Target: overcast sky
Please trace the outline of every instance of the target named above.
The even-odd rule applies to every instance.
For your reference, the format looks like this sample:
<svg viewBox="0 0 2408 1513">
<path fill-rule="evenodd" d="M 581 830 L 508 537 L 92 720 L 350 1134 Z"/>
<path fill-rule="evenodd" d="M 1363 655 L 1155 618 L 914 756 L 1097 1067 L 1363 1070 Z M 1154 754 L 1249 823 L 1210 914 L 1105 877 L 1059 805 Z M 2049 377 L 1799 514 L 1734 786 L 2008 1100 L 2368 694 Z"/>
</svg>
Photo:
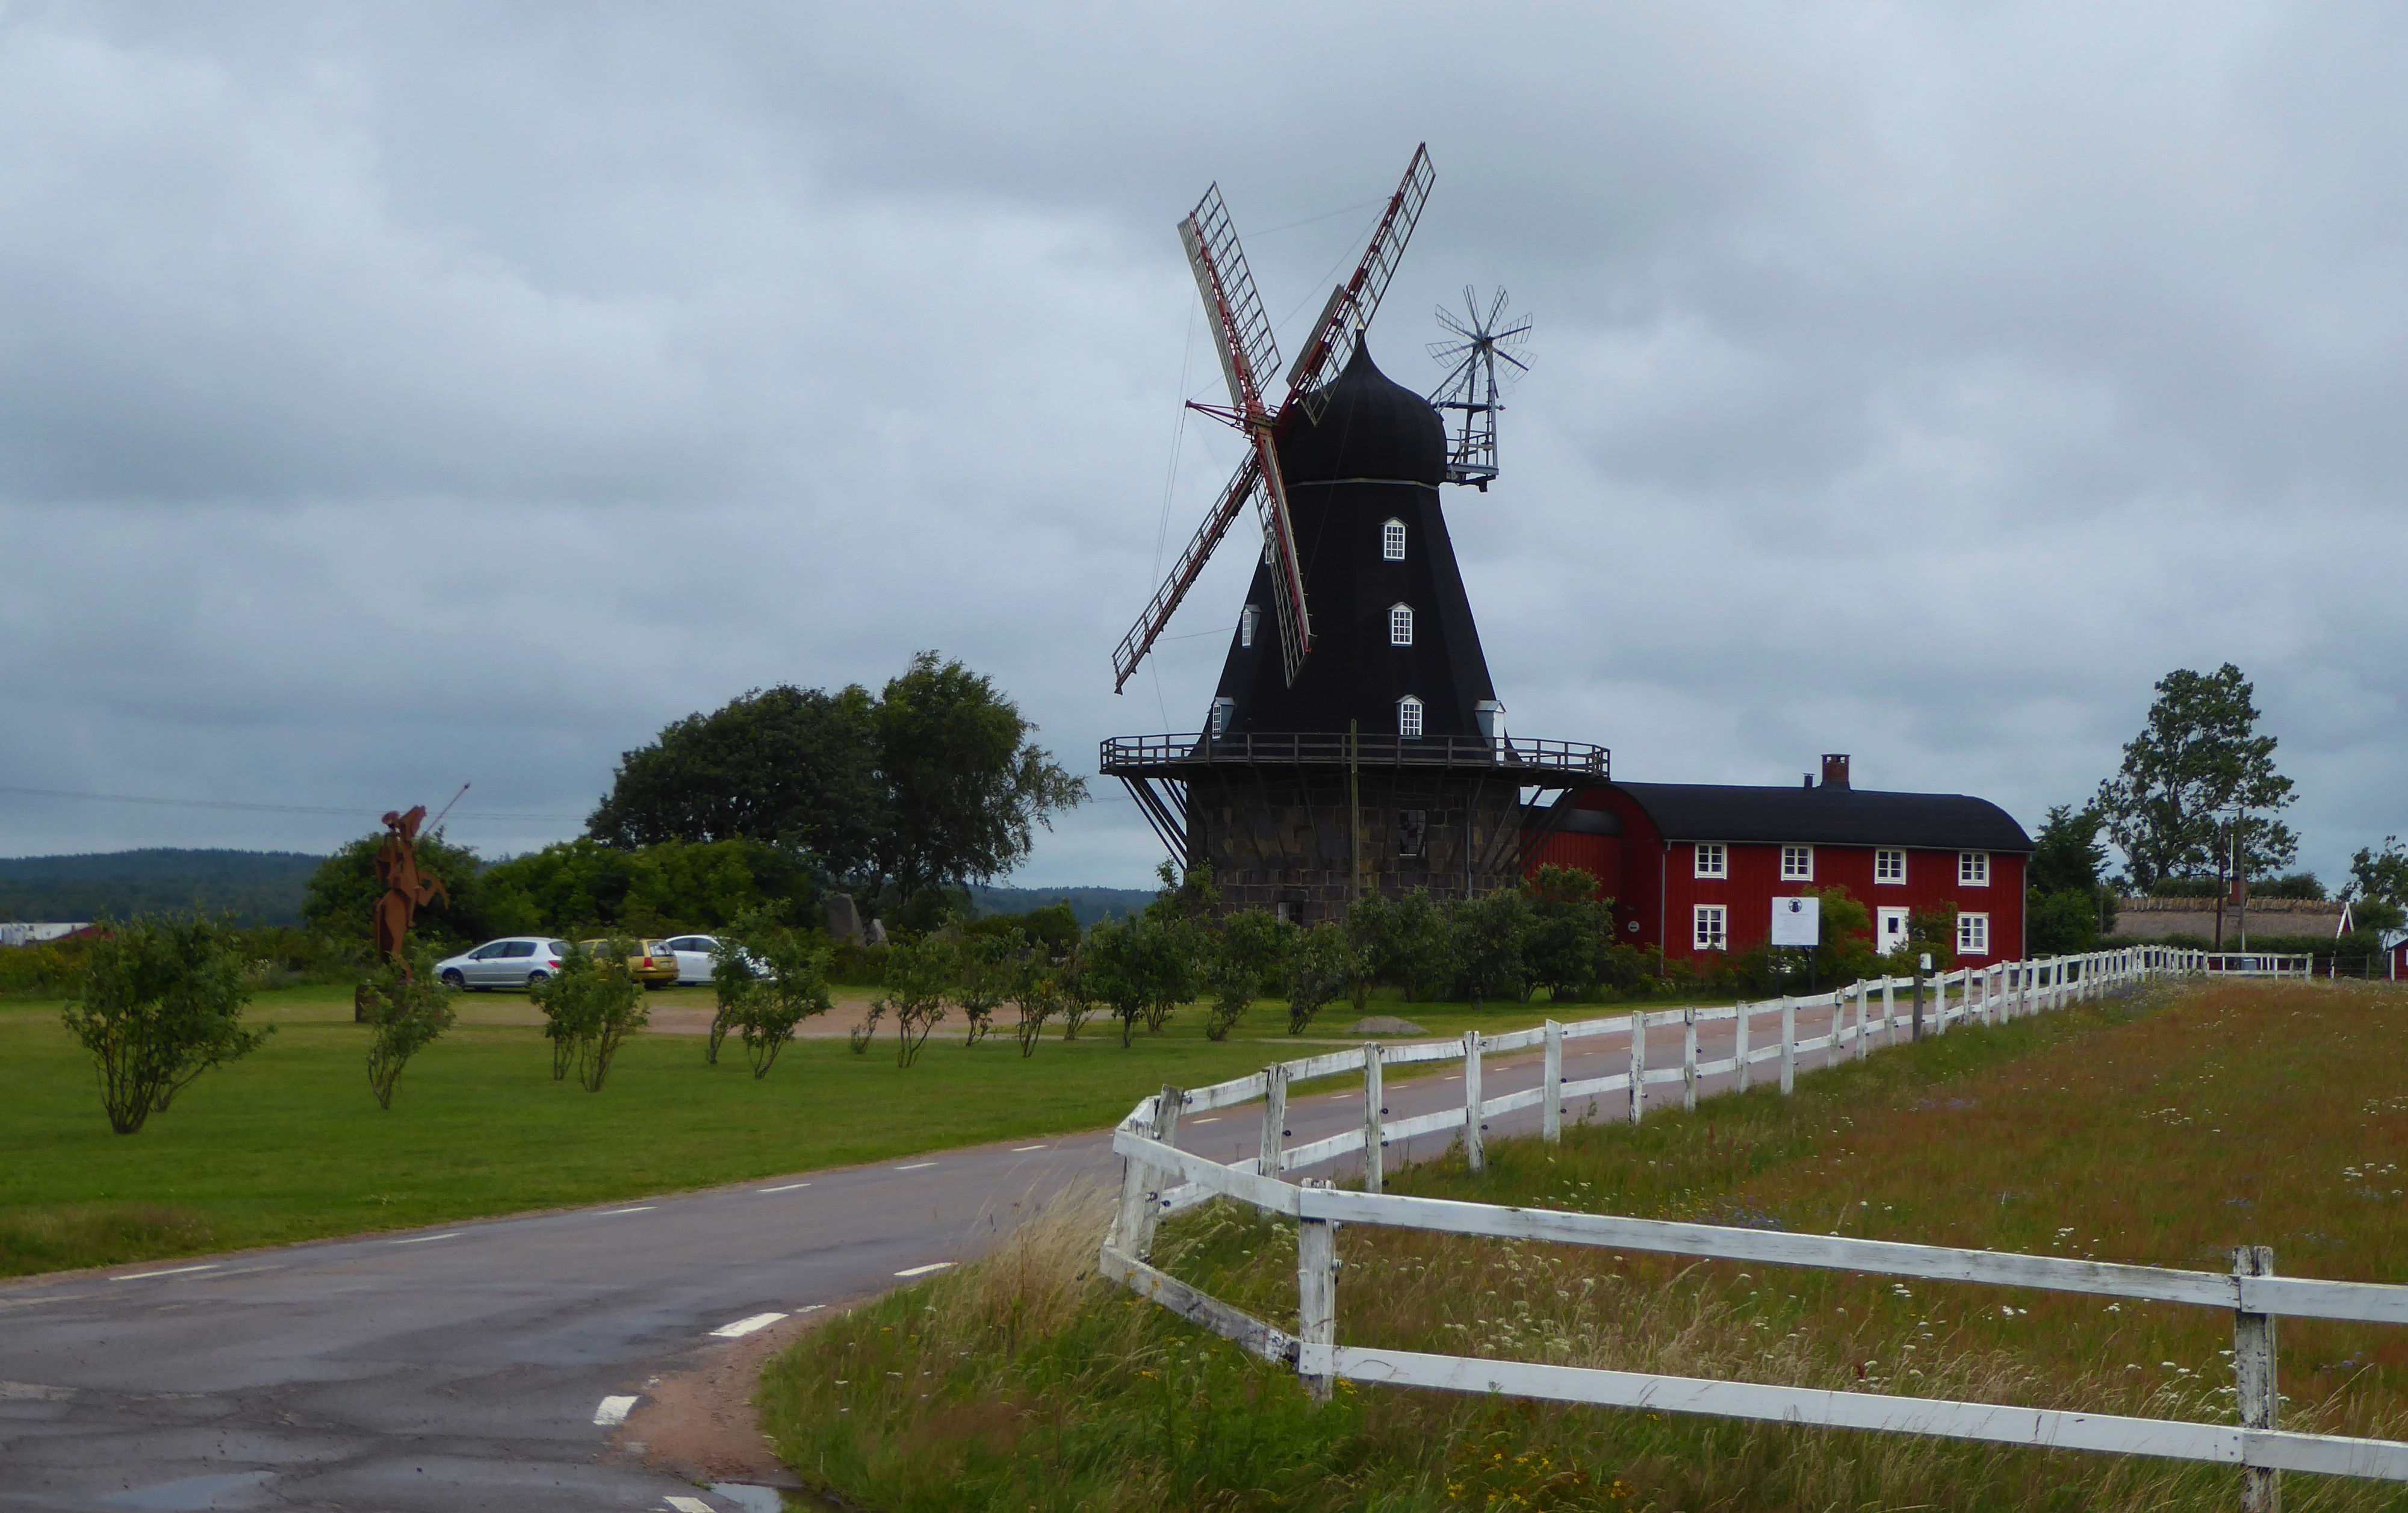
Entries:
<svg viewBox="0 0 2408 1513">
<path fill-rule="evenodd" d="M 1428 389 L 1437 302 L 1500 283 L 1539 324 L 1491 493 L 1449 492 L 1449 520 L 1512 729 L 1605 743 L 1628 779 L 1792 784 L 1825 751 L 1853 752 L 1858 785 L 1979 793 L 2030 825 L 2111 771 L 2166 670 L 2240 664 L 2299 786 L 2302 861 L 2333 878 L 2353 848 L 2403 830 L 2408 352 L 2407 17 L 2385 7 L 2174 5 L 1620 8 L 1601 19 L 1467 7 L 52 6 L 4 0 L 0 39 L 0 786 L 352 810 L 357 818 L 0 796 L 0 856 L 168 844 L 327 849 L 392 806 L 476 785 L 450 832 L 494 856 L 576 833 L 623 751 L 754 685 L 878 684 L 931 646 L 994 675 L 1078 772 L 1102 736 L 1198 727 L 1244 584 L 1245 542 L 1225 552 L 1125 697 L 1111 695 L 1109 655 L 1238 457 L 1235 438 L 1180 408 L 1219 389 L 1173 224 L 1217 178 L 1288 352 L 1421 139 L 1438 186 L 1370 339 L 1391 377 Z M 1135 886 L 1161 853 L 1117 785 L 1102 781 L 1011 881 Z"/>
</svg>

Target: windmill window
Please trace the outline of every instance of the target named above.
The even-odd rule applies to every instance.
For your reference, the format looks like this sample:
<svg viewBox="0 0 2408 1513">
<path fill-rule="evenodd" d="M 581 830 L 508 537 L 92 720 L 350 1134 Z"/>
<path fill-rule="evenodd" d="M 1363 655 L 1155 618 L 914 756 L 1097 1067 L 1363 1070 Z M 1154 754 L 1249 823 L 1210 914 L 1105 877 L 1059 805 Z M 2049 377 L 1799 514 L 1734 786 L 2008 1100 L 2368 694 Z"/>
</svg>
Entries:
<svg viewBox="0 0 2408 1513">
<path fill-rule="evenodd" d="M 1423 702 L 1415 697 L 1409 695 L 1400 699 L 1398 703 L 1398 734 L 1404 739 L 1419 739 L 1423 733 Z"/>
<path fill-rule="evenodd" d="M 1226 736 L 1234 713 L 1234 699 L 1224 697 L 1214 699 L 1211 706 L 1211 732 L 1214 737 Z"/>
<path fill-rule="evenodd" d="M 1413 642 L 1413 610 L 1408 605 L 1400 603 L 1391 607 L 1388 614 L 1390 643 L 1395 646 L 1411 646 Z"/>
<path fill-rule="evenodd" d="M 1398 563 L 1406 559 L 1406 526 L 1400 519 L 1389 519 L 1382 526 L 1382 555 L 1384 560 Z"/>
<path fill-rule="evenodd" d="M 1241 648 L 1252 648 L 1254 642 L 1259 615 L 1258 606 L 1250 603 L 1242 609 L 1240 630 L 1240 643 Z"/>
</svg>

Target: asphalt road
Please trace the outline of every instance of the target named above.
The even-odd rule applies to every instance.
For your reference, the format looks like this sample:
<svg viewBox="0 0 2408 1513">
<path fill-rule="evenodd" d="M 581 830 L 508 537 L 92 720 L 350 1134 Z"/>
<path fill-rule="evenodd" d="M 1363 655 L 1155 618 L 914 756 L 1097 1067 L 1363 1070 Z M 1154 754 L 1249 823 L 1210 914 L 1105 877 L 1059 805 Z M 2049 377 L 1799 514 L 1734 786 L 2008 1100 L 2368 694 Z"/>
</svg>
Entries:
<svg viewBox="0 0 2408 1513">
<path fill-rule="evenodd" d="M 766 1313 L 794 1314 L 897 1286 L 917 1270 L 978 1254 L 1010 1224 L 1020 1204 L 1080 1177 L 1116 1178 L 1106 1132 L 967 1149 L 622 1204 L 107 1272 L 29 1279 L 0 1288 L 0 1510 L 185 1513 L 207 1509 L 342 1509 L 396 1513 L 584 1513 L 601 1509 L 742 1510 L 746 1504 L 609 1454 L 604 1398 L 640 1399 L 652 1377 L 691 1368 L 724 1343 L 710 1332 Z M 1297 1089 L 1287 1120 L 1293 1145 L 1360 1126 L 1360 1088 L 1340 1078 Z M 1183 1122 L 1181 1146 L 1226 1160 L 1254 1153 L 1260 1117 L 1250 1106 Z M 1393 1120 L 1461 1100 L 1459 1074 L 1389 1081 L 1385 1100 Z M 1567 1080 L 1627 1069 L 1627 1041 L 1613 1035 L 1568 1045 Z M 1537 1085 L 1540 1061 L 1532 1055 L 1487 1063 L 1483 1088 L 1490 1098 Z M 1651 1063 L 1678 1063 L 1679 1031 L 1651 1031 Z M 1491 1137 L 1537 1128 L 1536 1109 L 1489 1120 Z M 1705 1035 L 1701 1059 L 1728 1053 L 1727 1023 Z M 1390 1161 L 1438 1153 L 1449 1139 L 1428 1135 Z"/>
</svg>

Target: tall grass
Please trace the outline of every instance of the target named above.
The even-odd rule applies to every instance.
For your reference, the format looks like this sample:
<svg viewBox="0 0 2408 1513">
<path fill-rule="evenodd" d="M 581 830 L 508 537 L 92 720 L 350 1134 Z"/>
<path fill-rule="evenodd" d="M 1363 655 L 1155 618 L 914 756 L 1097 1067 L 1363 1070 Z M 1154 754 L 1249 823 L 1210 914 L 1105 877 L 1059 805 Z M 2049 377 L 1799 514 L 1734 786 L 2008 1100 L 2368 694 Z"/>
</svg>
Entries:
<svg viewBox="0 0 2408 1513">
<path fill-rule="evenodd" d="M 1288 1376 L 1102 1284 L 1090 1274 L 1101 1212 L 1058 1213 L 993 1261 L 840 1321 L 774 1365 L 766 1419 L 804 1476 L 861 1506 L 887 1509 L 1813 1507 L 2229 1508 L 2238 1493 L 2230 1469 L 1372 1389 L 1312 1405 Z M 2286 1273 L 2408 1280 L 2408 1202 L 2366 1178 L 2394 1164 L 2408 1125 L 2408 994 L 2227 985 L 1977 1029 L 1802 1078 L 1794 1099 L 1765 1090 L 1628 1127 L 1604 1118 L 1569 1130 L 1561 1146 L 1498 1141 L 1482 1174 L 1451 1157 L 1393 1174 L 1395 1191 L 2221 1269 L 2231 1244 L 2272 1243 Z M 2195 1309 L 1347 1227 L 1340 1234 L 1340 1337 L 1347 1343 L 1725 1378 L 2230 1422 L 2230 1316 Z M 2281 1333 L 2285 1425 L 2390 1437 L 2408 1434 L 2408 1337 L 2394 1332 L 2285 1320 Z M 1166 1226 L 1158 1258 L 1170 1270 L 1277 1323 L 1294 1322 L 1294 1228 L 1219 1205 Z M 2385 1488 L 2292 1476 L 2286 1488 L 2293 1508 L 2402 1506 Z"/>
</svg>

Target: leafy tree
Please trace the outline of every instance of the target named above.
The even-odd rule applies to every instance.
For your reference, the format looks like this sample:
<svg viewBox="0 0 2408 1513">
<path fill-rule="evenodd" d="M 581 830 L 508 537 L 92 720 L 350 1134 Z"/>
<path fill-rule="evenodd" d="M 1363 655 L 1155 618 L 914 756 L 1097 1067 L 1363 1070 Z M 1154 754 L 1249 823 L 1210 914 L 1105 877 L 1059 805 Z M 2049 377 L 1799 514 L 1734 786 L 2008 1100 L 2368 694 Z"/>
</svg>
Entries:
<svg viewBox="0 0 2408 1513">
<path fill-rule="evenodd" d="M 558 843 L 492 865 L 478 878 L 476 902 L 488 934 L 618 932 L 639 938 L 694 929 L 724 930 L 750 915 L 762 915 L 754 928 L 814 922 L 821 891 L 806 862 L 791 853 L 748 838 L 715 841 L 669 841 L 627 851 L 587 838 Z"/>
<path fill-rule="evenodd" d="M 833 874 L 849 874 L 867 867 L 886 819 L 888 797 L 879 777 L 878 709 L 875 698 L 856 684 L 832 692 L 782 685 L 749 691 L 711 713 L 695 713 L 664 728 L 651 745 L 624 754 L 609 793 L 588 819 L 588 835 L 613 846 L 630 848 L 674 841 L 709 842 L 743 839 L 806 851 Z"/>
<path fill-rule="evenodd" d="M 1360 974 L 1360 961 L 1342 926 L 1331 920 L 1297 932 L 1285 956 L 1284 985 L 1289 1003 L 1289 1033 L 1299 1036 L 1326 1004 L 1348 992 Z"/>
<path fill-rule="evenodd" d="M 783 928 L 756 929 L 743 938 L 743 948 L 760 963 L 746 978 L 735 1024 L 756 1081 L 767 1076 L 781 1050 L 793 1039 L 796 1027 L 807 1017 L 828 1013 L 832 1006 L 826 975 L 831 953 L 802 931 Z M 722 957 L 728 955 L 723 943 Z"/>
<path fill-rule="evenodd" d="M 2382 932 L 2400 929 L 2408 919 L 2408 851 L 2403 849 L 2398 837 L 2386 835 L 2380 849 L 2362 847 L 2352 856 L 2351 878 L 2343 894 L 2351 903 L 2356 921 L 2361 929 Z"/>
<path fill-rule="evenodd" d="M 1363 960 L 1367 977 L 1402 989 L 1409 1001 L 1435 999 L 1449 987 L 1455 973 L 1452 925 L 1446 911 L 1432 900 L 1426 889 L 1416 888 L 1393 901 L 1379 894 L 1367 894 L 1350 909 L 1347 924 L 1350 938 Z"/>
<path fill-rule="evenodd" d="M 1017 1010 L 1014 1032 L 1024 1059 L 1032 1056 L 1046 1023 L 1062 1012 L 1064 998 L 1060 981 L 1061 969 L 1051 959 L 1043 943 L 1031 944 L 1025 934 L 1015 929 L 1009 936 L 1001 937 L 1009 974 L 1007 995 Z"/>
<path fill-rule="evenodd" d="M 627 960 L 635 943 L 616 937 L 593 949 L 572 943 L 564 954 L 558 973 L 531 987 L 530 995 L 546 1020 L 545 1036 L 552 1042 L 553 1080 L 562 1080 L 573 1064 L 580 1083 L 588 1092 L 599 1092 L 617 1052 L 626 1039 L 650 1020 L 639 985 L 628 969 Z"/>
<path fill-rule="evenodd" d="M 371 1090 L 380 1108 L 389 1111 L 397 1081 L 408 1061 L 452 1026 L 455 1018 L 452 990 L 436 978 L 434 951 L 421 946 L 413 951 L 409 963 L 395 960 L 380 963 L 360 995 L 372 1038 L 366 1059 Z"/>
<path fill-rule="evenodd" d="M 302 916 L 313 932 L 366 944 L 372 941 L 372 911 L 387 890 L 376 872 L 376 855 L 387 837 L 381 829 L 339 848 L 321 864 L 307 884 L 302 905 Z M 448 843 L 439 829 L 419 836 L 415 850 L 422 872 L 444 884 L 445 901 L 417 910 L 412 935 L 432 940 L 474 941 L 488 934 L 479 900 L 478 881 L 483 865 L 471 848 Z"/>
<path fill-rule="evenodd" d="M 2258 734 L 2253 686 L 2234 665 L 2226 662 L 2213 675 L 2179 669 L 2160 680 L 2143 730 L 2126 745 L 2119 774 L 2102 784 L 2094 802 L 2125 862 L 2127 876 L 2136 890 L 2146 892 L 2162 877 L 2218 876 L 2229 824 L 2234 825 L 2244 870 L 2255 875 L 2287 866 L 2296 855 L 2297 836 L 2272 815 L 2293 801 L 2292 783 L 2274 770 L 2275 737 Z"/>
<path fill-rule="evenodd" d="M 911 1067 L 936 1024 L 945 1016 L 947 998 L 953 986 L 957 970 L 957 950 L 953 943 L 933 935 L 916 941 L 899 940 L 892 944 L 885 967 L 883 994 L 873 1006 L 873 1016 L 892 1012 L 898 1030 L 898 1068 Z"/>
<path fill-rule="evenodd" d="M 1220 929 L 1211 938 L 1201 964 L 1202 987 L 1211 1002 L 1206 1024 L 1206 1038 L 1216 1042 L 1224 1040 L 1263 992 L 1266 978 L 1283 974 L 1283 960 L 1293 943 L 1297 927 L 1266 910 L 1257 908 L 1234 911 L 1222 919 Z"/>
<path fill-rule="evenodd" d="M 198 916 L 188 920 L 136 919 L 108 929 L 87 948 L 79 985 L 62 1014 L 66 1030 L 94 1057 L 105 1109 L 115 1133 L 137 1133 L 150 1115 L 167 1110 L 175 1095 L 205 1071 L 247 1055 L 265 1040 L 273 1028 L 246 1029 L 241 1021 L 250 998 L 246 965 L 234 932 L 219 921 Z"/>
<path fill-rule="evenodd" d="M 1156 1031 L 1173 1007 L 1194 996 L 1195 957 L 1186 927 L 1140 915 L 1123 920 L 1104 920 L 1088 929 L 1084 964 L 1085 990 L 1107 1004 L 1121 1024 L 1124 1049 L 1132 1045 L 1135 1027 L 1141 1019 Z"/>
<path fill-rule="evenodd" d="M 1097 991 L 1094 952 L 1090 942 L 1082 936 L 1062 959 L 1054 981 L 1061 997 L 1061 1013 L 1065 1025 L 1064 1041 L 1076 1041 L 1082 1026 L 1094 1015 L 1101 1001 Z"/>
<path fill-rule="evenodd" d="M 1606 967 L 1610 950 L 1614 944 L 1612 901 L 1602 897 L 1598 880 L 1585 871 L 1548 863 L 1524 884 L 1528 904 L 1528 926 L 1523 952 L 1530 981 L 1548 988 L 1555 1001 L 1567 1002 L 1584 1000 L 1593 991 Z"/>
<path fill-rule="evenodd" d="M 707 1030 L 706 1065 L 715 1065 L 724 1038 L 738 1028 L 746 1011 L 747 1001 L 761 979 L 760 958 L 750 948 L 752 938 L 766 932 L 766 922 L 759 915 L 749 915 L 717 937 L 713 958 L 712 984 L 715 1004 L 713 1017 Z"/>
<path fill-rule="evenodd" d="M 957 949 L 958 976 L 953 997 L 969 1025 L 965 1046 L 973 1045 L 989 1032 L 994 1013 L 1010 995 L 1013 964 L 1009 940 L 992 935 L 978 935 L 965 939 Z"/>
<path fill-rule="evenodd" d="M 2035 841 L 2035 851 L 2028 871 L 2028 926 L 2029 949 L 2041 955 L 2071 954 L 2093 949 L 2104 928 L 2112 929 L 2115 915 L 2114 892 L 2104 880 L 2108 854 L 2100 835 L 2107 821 L 2095 804 L 2077 810 L 2068 803 L 2049 808 Z"/>
<path fill-rule="evenodd" d="M 1531 919 L 1526 896 L 1518 888 L 1501 890 L 1480 899 L 1455 901 L 1450 912 L 1453 951 L 1464 992 L 1480 1007 L 1491 998 L 1526 1001 L 1529 987 L 1524 950 Z"/>
<path fill-rule="evenodd" d="M 1919 970 L 1919 958 L 1928 952 L 1932 961 L 1931 972 L 1944 973 L 1957 968 L 1955 946 L 1958 908 L 1954 904 L 1945 904 L 1934 909 L 1911 909 L 1907 921 L 1906 939 L 1890 952 L 1882 964 L 1890 975 L 1908 975 Z"/>
<path fill-rule="evenodd" d="M 1815 979 L 1827 987 L 1837 987 L 1880 974 L 1880 958 L 1874 945 L 1873 921 L 1870 910 L 1841 885 L 1806 888 L 1805 892 L 1819 899 L 1819 943 L 1815 949 Z"/>
<path fill-rule="evenodd" d="M 2072 955 L 2094 950 L 2100 938 L 2098 903 L 2096 898 L 2076 892 L 2042 893 L 2034 890 L 2028 895 L 2028 939 L 2030 951 L 2036 957 Z"/>
</svg>

